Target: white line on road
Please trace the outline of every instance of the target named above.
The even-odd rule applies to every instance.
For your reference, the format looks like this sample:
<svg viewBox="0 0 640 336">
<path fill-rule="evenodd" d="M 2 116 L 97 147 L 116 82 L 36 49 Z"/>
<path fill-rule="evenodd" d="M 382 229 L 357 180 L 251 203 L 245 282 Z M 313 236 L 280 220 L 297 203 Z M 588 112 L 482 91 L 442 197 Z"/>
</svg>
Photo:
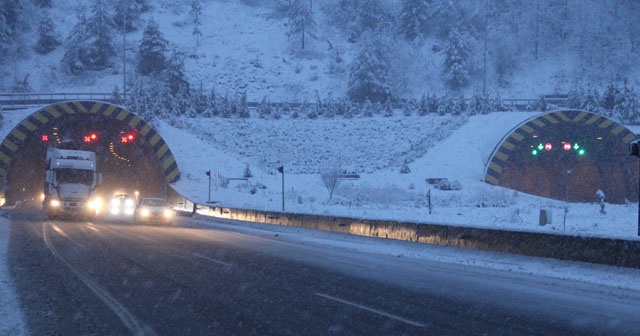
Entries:
<svg viewBox="0 0 640 336">
<path fill-rule="evenodd" d="M 227 266 L 229 266 L 232 264 L 218 260 L 202 255 L 201 255 L 197 253 L 193 253 L 194 256 L 210 261 L 216 263 Z"/>
<path fill-rule="evenodd" d="M 318 296 L 352 306 L 361 309 L 383 316 L 414 326 L 419 327 L 427 327 L 424 324 L 406 319 L 398 316 L 394 315 L 378 310 L 368 307 L 352 302 L 331 296 L 324 294 L 320 293 L 316 293 Z"/>
<path fill-rule="evenodd" d="M 51 241 L 46 229 L 46 223 L 43 223 L 42 231 L 44 240 L 46 245 L 51 252 L 55 256 L 64 264 L 97 296 L 114 312 L 128 329 L 132 331 L 134 335 L 155 335 L 152 329 L 134 316 L 114 297 L 105 289 L 100 286 L 96 280 L 95 280 L 87 274 L 76 268 L 59 253 Z"/>
</svg>

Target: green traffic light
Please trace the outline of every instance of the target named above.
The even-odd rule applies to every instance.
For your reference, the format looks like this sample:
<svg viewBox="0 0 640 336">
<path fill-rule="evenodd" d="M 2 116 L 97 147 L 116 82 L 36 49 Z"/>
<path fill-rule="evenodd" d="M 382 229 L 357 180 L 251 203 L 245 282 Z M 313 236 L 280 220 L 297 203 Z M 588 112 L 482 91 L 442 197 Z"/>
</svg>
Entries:
<svg viewBox="0 0 640 336">
<path fill-rule="evenodd" d="M 579 149 L 578 151 L 578 155 L 580 156 L 584 156 L 586 154 L 586 150 L 582 149 Z"/>
<path fill-rule="evenodd" d="M 538 150 L 537 149 L 533 149 L 531 153 L 533 156 L 537 156 L 538 152 Z"/>
</svg>

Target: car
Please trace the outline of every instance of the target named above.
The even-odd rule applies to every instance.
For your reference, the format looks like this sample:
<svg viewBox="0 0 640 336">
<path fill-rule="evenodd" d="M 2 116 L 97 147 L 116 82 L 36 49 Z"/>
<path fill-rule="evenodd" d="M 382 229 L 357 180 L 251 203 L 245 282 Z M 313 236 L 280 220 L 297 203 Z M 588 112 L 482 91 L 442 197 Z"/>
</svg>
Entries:
<svg viewBox="0 0 640 336">
<path fill-rule="evenodd" d="M 119 215 L 131 216 L 135 213 L 135 200 L 127 194 L 122 193 L 118 193 L 111 199 L 110 204 L 110 214 L 114 216 L 121 216 Z"/>
<path fill-rule="evenodd" d="M 163 224 L 169 226 L 171 225 L 175 216 L 175 213 L 168 202 L 164 198 L 146 197 L 140 200 L 135 210 L 133 219 L 134 223 L 141 223 L 163 225 Z"/>
</svg>

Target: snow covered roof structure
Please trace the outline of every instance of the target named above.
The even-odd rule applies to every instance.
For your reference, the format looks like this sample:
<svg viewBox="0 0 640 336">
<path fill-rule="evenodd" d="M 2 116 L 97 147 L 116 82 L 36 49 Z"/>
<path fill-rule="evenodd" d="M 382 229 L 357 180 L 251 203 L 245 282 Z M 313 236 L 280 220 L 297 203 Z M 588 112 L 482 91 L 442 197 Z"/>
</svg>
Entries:
<svg viewBox="0 0 640 336">
<path fill-rule="evenodd" d="M 624 126 L 602 115 L 580 110 L 559 110 L 534 116 L 526 120 L 507 133 L 495 148 L 485 166 L 485 182 L 501 186 L 535 195 L 572 202 L 590 202 L 596 200 L 596 192 L 601 189 L 606 196 L 607 201 L 613 203 L 623 203 L 627 200 L 638 201 L 638 165 L 635 158 L 628 156 L 628 144 L 636 138 L 635 134 Z"/>
</svg>

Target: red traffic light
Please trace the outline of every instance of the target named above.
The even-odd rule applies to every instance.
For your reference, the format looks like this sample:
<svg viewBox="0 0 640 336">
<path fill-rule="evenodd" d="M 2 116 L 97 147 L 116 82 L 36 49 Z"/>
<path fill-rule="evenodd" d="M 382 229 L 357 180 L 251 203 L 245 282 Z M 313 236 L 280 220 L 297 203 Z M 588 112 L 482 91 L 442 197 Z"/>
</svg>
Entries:
<svg viewBox="0 0 640 336">
<path fill-rule="evenodd" d="M 41 141 L 44 142 L 48 142 L 49 140 L 49 135 L 47 134 L 42 134 L 41 137 Z"/>
<path fill-rule="evenodd" d="M 563 148 L 565 151 L 569 151 L 572 150 L 572 144 L 568 142 L 564 142 L 563 144 Z"/>
<path fill-rule="evenodd" d="M 135 141 L 136 137 L 135 133 L 131 132 L 121 136 L 121 143 L 131 143 Z"/>
<path fill-rule="evenodd" d="M 98 134 L 94 132 L 93 132 L 86 134 L 83 138 L 83 142 L 88 143 L 93 143 L 97 141 L 98 139 Z"/>
</svg>

